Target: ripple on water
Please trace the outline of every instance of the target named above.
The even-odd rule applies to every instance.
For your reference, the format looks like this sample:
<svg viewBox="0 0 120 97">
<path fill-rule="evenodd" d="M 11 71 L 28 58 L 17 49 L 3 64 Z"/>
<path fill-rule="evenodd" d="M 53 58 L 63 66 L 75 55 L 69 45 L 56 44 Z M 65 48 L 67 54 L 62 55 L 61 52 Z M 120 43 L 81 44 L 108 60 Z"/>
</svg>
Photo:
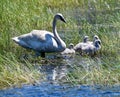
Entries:
<svg viewBox="0 0 120 97">
<path fill-rule="evenodd" d="M 1 90 L 0 93 L 0 97 L 119 97 L 120 95 L 120 86 L 110 87 L 101 87 L 97 88 L 97 86 L 84 86 L 86 85 L 78 86 L 73 86 L 65 84 L 61 85 L 57 84 L 52 84 L 48 82 L 44 82 L 39 85 L 35 86 L 30 85 L 32 86 L 24 86 L 20 88 L 13 88 L 5 90 Z"/>
</svg>

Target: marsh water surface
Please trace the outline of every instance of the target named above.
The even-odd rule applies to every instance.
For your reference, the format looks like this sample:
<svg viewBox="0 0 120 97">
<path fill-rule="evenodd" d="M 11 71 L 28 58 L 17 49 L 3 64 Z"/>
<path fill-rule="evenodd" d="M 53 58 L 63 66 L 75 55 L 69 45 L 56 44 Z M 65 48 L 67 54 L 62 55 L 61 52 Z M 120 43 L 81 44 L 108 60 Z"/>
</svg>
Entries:
<svg viewBox="0 0 120 97">
<path fill-rule="evenodd" d="M 120 86 L 108 86 L 90 85 L 75 85 L 68 83 L 64 83 L 64 79 L 68 72 L 71 71 L 74 65 L 75 64 L 76 64 L 83 67 L 84 69 L 85 67 L 87 71 L 91 70 L 93 66 L 96 66 L 96 68 L 99 68 L 99 64 L 101 63 L 100 58 L 92 59 L 82 57 L 78 56 L 71 56 L 73 57 L 68 56 L 64 56 L 64 58 L 54 58 L 54 56 L 50 57 L 48 57 L 49 62 L 45 63 L 44 65 L 40 67 L 40 71 L 46 75 L 46 79 L 42 82 L 40 84 L 32 85 L 23 85 L 22 87 L 18 88 L 18 87 L 6 89 L 4 90 L 0 90 L 0 97 L 119 97 L 120 95 Z"/>
<path fill-rule="evenodd" d="M 64 85 L 56 84 L 52 84 L 48 82 L 44 82 L 39 85 L 35 86 L 24 86 L 20 88 L 14 88 L 5 90 L 1 90 L 0 93 L 0 97 L 119 97 L 120 95 L 120 91 L 117 90 L 120 90 L 120 87 L 116 86 L 117 87 L 106 87 L 100 88 L 99 86 L 93 87 L 95 86 L 83 86 L 85 85 L 79 86 L 74 86 L 73 88 L 73 86 L 62 84 Z"/>
</svg>

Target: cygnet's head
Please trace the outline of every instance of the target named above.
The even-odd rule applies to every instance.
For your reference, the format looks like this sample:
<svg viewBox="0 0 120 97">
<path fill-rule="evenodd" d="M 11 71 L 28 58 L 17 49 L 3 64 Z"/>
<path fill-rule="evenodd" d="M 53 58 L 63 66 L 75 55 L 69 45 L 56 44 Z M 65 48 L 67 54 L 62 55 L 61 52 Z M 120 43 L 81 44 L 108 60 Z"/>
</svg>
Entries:
<svg viewBox="0 0 120 97">
<path fill-rule="evenodd" d="M 74 44 L 72 43 L 69 44 L 69 49 L 73 49 L 74 48 Z"/>
<path fill-rule="evenodd" d="M 95 47 L 99 47 L 101 44 L 101 40 L 99 39 L 95 40 L 94 43 Z"/>
<path fill-rule="evenodd" d="M 85 43 L 89 41 L 89 36 L 84 36 L 83 42 Z"/>
<path fill-rule="evenodd" d="M 93 41 L 94 40 L 95 40 L 99 39 L 98 35 L 94 35 Z"/>
</svg>

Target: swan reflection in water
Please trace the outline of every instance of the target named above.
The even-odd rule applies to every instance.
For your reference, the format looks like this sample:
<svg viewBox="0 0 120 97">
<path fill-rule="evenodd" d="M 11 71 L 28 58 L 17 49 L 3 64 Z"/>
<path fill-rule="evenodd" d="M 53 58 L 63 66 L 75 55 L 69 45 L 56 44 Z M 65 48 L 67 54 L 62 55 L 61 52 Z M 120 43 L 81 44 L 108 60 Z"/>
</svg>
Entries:
<svg viewBox="0 0 120 97">
<path fill-rule="evenodd" d="M 67 74 L 68 70 L 68 69 L 66 65 L 62 65 L 64 66 L 59 66 L 55 67 L 52 71 L 53 71 L 52 78 L 52 80 L 57 82 L 58 81 L 64 80 Z"/>
</svg>

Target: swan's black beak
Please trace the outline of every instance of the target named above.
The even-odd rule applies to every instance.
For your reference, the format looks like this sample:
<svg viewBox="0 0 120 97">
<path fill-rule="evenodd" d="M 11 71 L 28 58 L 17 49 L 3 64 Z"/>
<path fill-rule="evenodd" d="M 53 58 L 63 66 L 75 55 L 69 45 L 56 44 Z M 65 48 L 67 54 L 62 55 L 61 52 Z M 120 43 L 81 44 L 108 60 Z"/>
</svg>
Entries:
<svg viewBox="0 0 120 97">
<path fill-rule="evenodd" d="M 60 19 L 65 23 L 66 23 L 66 20 L 63 18 Z"/>
<path fill-rule="evenodd" d="M 62 21 L 65 23 L 66 23 L 66 19 L 65 21 L 64 17 Z"/>
</svg>

